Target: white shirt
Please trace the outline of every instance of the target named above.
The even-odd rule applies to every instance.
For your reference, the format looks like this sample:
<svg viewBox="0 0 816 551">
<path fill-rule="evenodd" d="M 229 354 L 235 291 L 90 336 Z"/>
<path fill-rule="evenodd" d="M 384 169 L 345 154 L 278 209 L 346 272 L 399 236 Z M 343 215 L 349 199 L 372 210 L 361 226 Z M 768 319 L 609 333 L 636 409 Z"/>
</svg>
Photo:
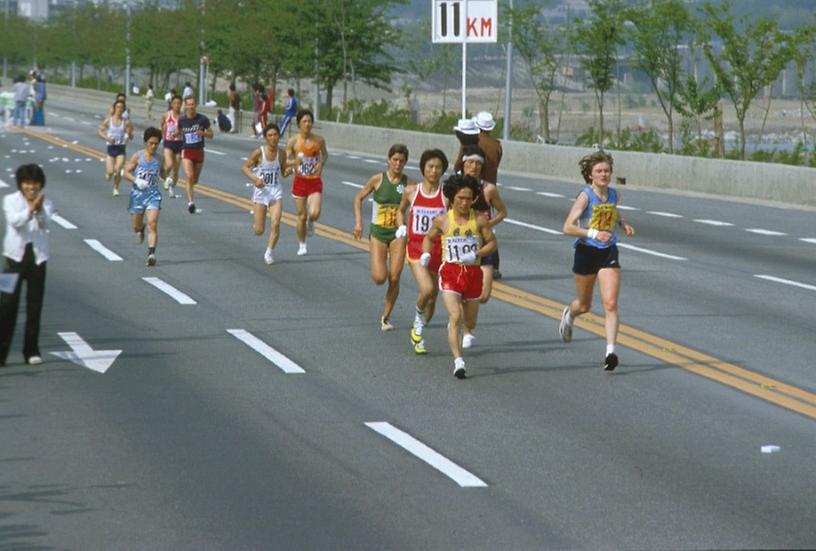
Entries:
<svg viewBox="0 0 816 551">
<path fill-rule="evenodd" d="M 55 211 L 53 203 L 46 197 L 40 210 L 35 216 L 29 212 L 29 205 L 22 193 L 20 191 L 3 196 L 3 210 L 6 221 L 6 229 L 3 244 L 3 255 L 17 262 L 21 262 L 24 256 L 26 245 L 32 243 L 35 256 L 35 263 L 39 265 L 47 261 L 49 252 L 48 237 L 50 220 Z"/>
</svg>

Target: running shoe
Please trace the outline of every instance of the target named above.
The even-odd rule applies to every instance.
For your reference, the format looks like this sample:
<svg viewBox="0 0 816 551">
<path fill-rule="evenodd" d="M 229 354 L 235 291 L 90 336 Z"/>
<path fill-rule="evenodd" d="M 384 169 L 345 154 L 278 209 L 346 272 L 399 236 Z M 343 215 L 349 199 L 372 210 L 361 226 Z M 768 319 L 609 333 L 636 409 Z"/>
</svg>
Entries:
<svg viewBox="0 0 816 551">
<path fill-rule="evenodd" d="M 196 212 L 196 208 L 194 203 L 190 202 L 189 204 L 188 202 L 188 212 L 191 214 L 195 214 Z"/>
<path fill-rule="evenodd" d="M 466 371 L 464 359 L 456 358 L 453 373 L 456 378 L 461 379 L 466 379 Z"/>
<path fill-rule="evenodd" d="M 307 254 L 307 247 L 305 243 L 300 243 L 299 246 L 297 253 L 298 256 L 303 256 Z"/>
<path fill-rule="evenodd" d="M 472 334 L 467 333 L 463 335 L 462 346 L 463 349 L 468 349 L 472 347 L 473 346 L 476 339 L 474 335 Z"/>
<path fill-rule="evenodd" d="M 151 267 L 155 266 L 157 261 L 156 258 L 155 254 L 149 254 L 147 258 L 146 265 L 147 266 Z"/>
<path fill-rule="evenodd" d="M 394 329 L 394 327 L 387 319 L 383 318 L 381 318 L 381 331 L 390 331 Z"/>
<path fill-rule="evenodd" d="M 143 226 L 140 230 L 136 232 L 136 235 L 138 243 L 141 244 L 144 242 L 145 232 L 145 227 Z"/>
<path fill-rule="evenodd" d="M 424 339 L 422 339 L 418 342 L 411 343 L 413 344 L 413 346 L 414 350 L 417 355 L 422 355 L 427 354 L 427 350 L 425 346 Z"/>
<path fill-rule="evenodd" d="M 309 219 L 307 223 L 307 236 L 313 236 L 315 232 L 315 224 L 313 220 Z"/>
<path fill-rule="evenodd" d="M 264 254 L 264 260 L 267 265 L 270 265 L 274 263 L 274 259 L 272 250 L 268 249 L 267 249 Z"/>
<path fill-rule="evenodd" d="M 115 197 L 120 195 L 119 190 L 115 188 L 114 188 L 111 195 Z"/>
<path fill-rule="evenodd" d="M 27 363 L 30 365 L 39 365 L 43 363 L 43 360 L 41 356 L 37 355 L 33 355 L 28 358 Z"/>
<path fill-rule="evenodd" d="M 174 190 L 175 188 L 176 187 L 171 185 L 168 190 L 168 198 L 174 198 L 178 197 Z"/>
<path fill-rule="evenodd" d="M 423 339 L 421 332 L 417 332 L 418 327 L 416 323 L 412 328 L 410 334 L 411 339 L 414 344 L 421 342 Z"/>
<path fill-rule="evenodd" d="M 604 360 L 604 370 L 610 372 L 615 370 L 618 365 L 619 360 L 615 353 L 607 354 Z"/>
<path fill-rule="evenodd" d="M 567 306 L 563 309 L 561 320 L 559 326 L 559 332 L 562 342 L 571 342 L 572 336 L 572 332 L 573 328 L 571 324 L 567 323 L 567 315 L 569 311 L 569 306 Z"/>
<path fill-rule="evenodd" d="M 173 178 L 171 177 L 167 177 L 164 181 L 163 186 L 165 190 L 167 190 L 173 187 L 174 183 Z"/>
</svg>

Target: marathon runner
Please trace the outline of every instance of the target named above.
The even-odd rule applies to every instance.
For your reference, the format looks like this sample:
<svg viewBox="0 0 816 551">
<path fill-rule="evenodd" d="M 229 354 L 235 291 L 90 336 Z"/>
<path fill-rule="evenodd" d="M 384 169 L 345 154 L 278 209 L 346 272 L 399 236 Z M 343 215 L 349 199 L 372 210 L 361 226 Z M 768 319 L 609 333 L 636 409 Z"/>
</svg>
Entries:
<svg viewBox="0 0 816 551">
<path fill-rule="evenodd" d="M 181 162 L 181 152 L 183 141 L 177 138 L 175 132 L 181 113 L 182 98 L 178 95 L 173 95 L 169 102 L 169 109 L 161 118 L 161 129 L 163 136 L 163 145 L 164 165 L 168 174 L 164 182 L 164 189 L 168 191 L 168 197 L 172 198 L 176 197 L 175 190 L 175 186 L 178 181 L 178 173 Z"/>
<path fill-rule="evenodd" d="M 195 97 L 191 95 L 184 99 L 185 113 L 178 119 L 175 136 L 183 141 L 181 159 L 187 182 L 188 213 L 196 214 L 196 209 L 194 201 L 194 187 L 198 182 L 203 167 L 204 159 L 205 138 L 213 138 L 213 132 L 209 119 L 202 114 L 197 113 Z"/>
<path fill-rule="evenodd" d="M 105 174 L 108 181 L 113 180 L 113 196 L 118 196 L 122 169 L 124 165 L 126 153 L 126 145 L 133 135 L 133 127 L 130 121 L 123 117 L 125 110 L 125 102 L 118 100 L 112 105 L 112 113 L 104 118 L 98 129 L 98 135 L 106 141 L 107 147 L 105 163 Z"/>
<path fill-rule="evenodd" d="M 125 167 L 124 178 L 134 183 L 130 195 L 130 201 L 128 210 L 131 215 L 132 226 L 140 245 L 144 241 L 145 229 L 148 228 L 148 253 L 146 265 L 151 267 L 156 264 L 156 249 L 158 237 L 158 232 L 157 228 L 161 206 L 161 194 L 159 188 L 159 182 L 164 173 L 163 158 L 157 152 L 162 136 L 162 131 L 154 127 L 149 127 L 144 132 L 144 149 L 132 157 Z M 148 221 L 145 225 L 145 216 Z"/>
</svg>

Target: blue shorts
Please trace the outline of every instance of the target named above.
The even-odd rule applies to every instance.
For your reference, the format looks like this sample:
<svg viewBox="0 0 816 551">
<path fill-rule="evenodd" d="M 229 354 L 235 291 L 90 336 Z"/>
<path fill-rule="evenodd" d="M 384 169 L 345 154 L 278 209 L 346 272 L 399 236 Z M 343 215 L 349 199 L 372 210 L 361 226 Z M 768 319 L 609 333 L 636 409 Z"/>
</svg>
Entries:
<svg viewBox="0 0 816 551">
<path fill-rule="evenodd" d="M 182 149 L 183 141 L 172 141 L 164 140 L 163 144 L 165 149 L 169 149 L 175 154 L 180 154 Z"/>
<path fill-rule="evenodd" d="M 114 158 L 120 156 L 126 155 L 126 145 L 107 145 L 107 155 Z"/>
<path fill-rule="evenodd" d="M 153 185 L 144 190 L 140 190 L 134 185 L 131 190 L 128 211 L 131 214 L 142 214 L 147 210 L 155 209 L 160 210 L 162 197 L 160 192 L 157 186 Z"/>
<path fill-rule="evenodd" d="M 572 270 L 575 274 L 582 275 L 595 275 L 602 269 L 607 268 L 620 269 L 618 249 L 614 244 L 607 248 L 598 248 L 581 243 L 577 243 L 575 247 L 574 262 Z"/>
</svg>

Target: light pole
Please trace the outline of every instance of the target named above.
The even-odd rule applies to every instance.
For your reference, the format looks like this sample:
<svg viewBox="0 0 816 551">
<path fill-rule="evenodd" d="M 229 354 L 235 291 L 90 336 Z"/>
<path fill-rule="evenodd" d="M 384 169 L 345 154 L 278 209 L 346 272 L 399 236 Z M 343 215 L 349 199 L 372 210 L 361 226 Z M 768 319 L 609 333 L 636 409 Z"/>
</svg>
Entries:
<svg viewBox="0 0 816 551">
<path fill-rule="evenodd" d="M 130 34 L 131 16 L 131 10 L 130 3 L 129 0 L 126 4 L 126 11 L 127 15 L 126 24 L 126 63 L 124 84 L 126 97 L 130 96 L 131 92 L 131 61 L 130 42 L 131 38 Z"/>
<path fill-rule="evenodd" d="M 4 29 L 4 33 L 7 38 L 9 36 L 8 31 L 9 9 L 9 0 L 5 0 L 5 6 Z M 3 80 L 6 80 L 8 76 L 8 61 L 7 56 L 4 51 L 3 60 Z"/>
<path fill-rule="evenodd" d="M 205 54 L 205 40 L 204 19 L 206 16 L 206 0 L 201 0 L 202 17 L 202 21 L 200 29 L 200 55 L 199 78 L 199 87 L 198 102 L 200 105 L 204 105 L 206 101 L 206 66 L 207 60 Z"/>
<path fill-rule="evenodd" d="M 511 15 L 509 19 L 508 40 L 506 48 L 507 56 L 505 91 L 504 111 L 503 132 L 503 140 L 508 141 L 510 138 L 511 120 L 511 97 L 512 91 L 511 87 L 512 65 L 512 20 L 513 0 L 508 0 Z"/>
</svg>

